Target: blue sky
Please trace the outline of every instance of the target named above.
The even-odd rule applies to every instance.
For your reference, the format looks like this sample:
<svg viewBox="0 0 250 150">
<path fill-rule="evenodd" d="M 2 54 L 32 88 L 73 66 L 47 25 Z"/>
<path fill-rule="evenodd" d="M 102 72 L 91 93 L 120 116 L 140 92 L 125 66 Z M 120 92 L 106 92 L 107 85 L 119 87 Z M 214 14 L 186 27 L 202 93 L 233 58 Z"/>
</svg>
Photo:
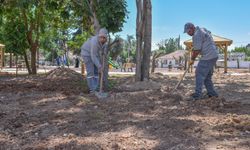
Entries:
<svg viewBox="0 0 250 150">
<path fill-rule="evenodd" d="M 152 49 L 156 49 L 155 44 L 160 42 L 161 40 L 174 37 L 176 38 L 180 35 L 182 44 L 186 40 L 192 38 L 187 35 L 183 33 L 183 27 L 186 22 L 193 22 L 196 26 L 204 27 L 211 31 L 213 34 L 228 38 L 233 40 L 233 44 L 228 48 L 231 49 L 236 46 L 244 46 L 250 42 L 250 0 L 152 0 Z M 135 35 L 136 25 L 136 14 L 137 12 L 136 7 L 135 0 L 127 0 L 129 14 L 128 16 L 127 23 L 124 24 L 123 31 L 118 34 L 125 38 L 127 34 L 131 35 Z"/>
</svg>

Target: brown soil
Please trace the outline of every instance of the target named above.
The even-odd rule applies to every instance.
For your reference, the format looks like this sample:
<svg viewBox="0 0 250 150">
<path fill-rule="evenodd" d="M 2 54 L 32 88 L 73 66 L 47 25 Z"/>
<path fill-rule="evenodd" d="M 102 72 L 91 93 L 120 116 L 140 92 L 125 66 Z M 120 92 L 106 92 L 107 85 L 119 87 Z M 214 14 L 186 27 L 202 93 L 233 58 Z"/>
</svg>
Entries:
<svg viewBox="0 0 250 150">
<path fill-rule="evenodd" d="M 121 149 L 128 150 L 126 149 L 144 150 L 148 149 L 165 150 L 210 150 L 214 149 L 225 150 L 250 150 L 250 76 L 232 76 L 221 74 L 215 74 L 214 79 L 215 85 L 220 95 L 220 98 L 209 98 L 199 101 L 194 102 L 186 101 L 186 98 L 192 93 L 194 86 L 194 79 L 193 75 L 188 74 L 177 91 L 173 91 L 174 86 L 176 85 L 180 77 L 171 77 L 160 74 L 153 74 L 150 81 L 138 82 L 134 82 L 133 77 L 113 77 L 111 83 L 115 86 L 109 91 L 110 96 L 105 99 L 98 99 L 94 96 L 87 94 L 88 90 L 86 86 L 86 81 L 81 75 L 69 69 L 59 68 L 50 72 L 46 75 L 34 76 L 12 77 L 0 77 L 0 150 L 12 149 L 14 150 L 25 149 L 68 150 L 72 149 L 87 150 L 112 149 L 117 150 Z"/>
</svg>

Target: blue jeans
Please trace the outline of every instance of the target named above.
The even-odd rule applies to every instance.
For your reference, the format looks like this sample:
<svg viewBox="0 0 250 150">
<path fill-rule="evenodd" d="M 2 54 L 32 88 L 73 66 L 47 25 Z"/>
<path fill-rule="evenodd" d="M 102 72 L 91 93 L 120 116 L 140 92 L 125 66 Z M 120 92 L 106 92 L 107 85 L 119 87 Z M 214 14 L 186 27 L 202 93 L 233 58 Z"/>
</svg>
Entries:
<svg viewBox="0 0 250 150">
<path fill-rule="evenodd" d="M 207 91 L 207 94 L 210 96 L 218 96 L 217 92 L 214 90 L 214 86 L 212 80 L 213 70 L 215 65 L 218 58 L 213 58 L 215 59 L 205 60 L 200 60 L 197 67 L 195 74 L 196 80 L 196 85 L 195 92 L 193 96 L 193 97 L 198 99 L 201 98 L 202 98 L 202 90 L 204 84 Z"/>
<path fill-rule="evenodd" d="M 90 56 L 83 56 L 84 62 L 86 67 L 87 77 L 87 82 L 90 92 L 96 91 L 99 85 L 99 80 L 98 69 L 93 62 Z"/>
</svg>

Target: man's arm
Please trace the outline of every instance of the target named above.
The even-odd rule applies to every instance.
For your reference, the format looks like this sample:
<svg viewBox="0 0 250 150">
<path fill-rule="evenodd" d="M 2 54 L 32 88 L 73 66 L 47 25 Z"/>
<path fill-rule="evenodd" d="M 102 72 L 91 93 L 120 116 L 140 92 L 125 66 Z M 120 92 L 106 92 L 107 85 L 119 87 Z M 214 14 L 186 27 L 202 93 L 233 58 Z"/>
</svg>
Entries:
<svg viewBox="0 0 250 150">
<path fill-rule="evenodd" d="M 191 61 L 189 63 L 190 66 L 193 65 L 196 58 L 199 54 L 200 52 L 200 50 L 193 50 L 192 53 L 191 57 Z"/>
<path fill-rule="evenodd" d="M 197 56 L 200 54 L 202 47 L 203 41 L 202 43 L 203 39 L 202 41 L 203 38 L 201 32 L 197 32 L 192 38 L 193 42 L 193 48 L 192 52 L 190 65 L 192 65 L 194 62 Z"/>
<path fill-rule="evenodd" d="M 192 51 L 191 60 L 194 61 L 195 61 L 196 57 L 199 55 L 200 51 L 201 50 L 194 50 Z"/>
</svg>

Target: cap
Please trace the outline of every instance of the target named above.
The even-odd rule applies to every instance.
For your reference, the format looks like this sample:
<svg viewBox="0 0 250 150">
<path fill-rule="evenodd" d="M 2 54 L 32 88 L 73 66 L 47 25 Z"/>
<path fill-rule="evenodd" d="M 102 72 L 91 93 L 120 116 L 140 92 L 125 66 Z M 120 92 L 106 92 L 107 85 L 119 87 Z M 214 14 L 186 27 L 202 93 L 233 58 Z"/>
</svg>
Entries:
<svg viewBox="0 0 250 150">
<path fill-rule="evenodd" d="M 194 27 L 194 24 L 189 22 L 185 24 L 184 27 L 184 33 L 187 33 L 190 28 Z"/>
<path fill-rule="evenodd" d="M 107 38 L 108 34 L 108 32 L 106 28 L 101 28 L 99 31 L 98 37 L 99 36 L 101 36 Z"/>
</svg>

